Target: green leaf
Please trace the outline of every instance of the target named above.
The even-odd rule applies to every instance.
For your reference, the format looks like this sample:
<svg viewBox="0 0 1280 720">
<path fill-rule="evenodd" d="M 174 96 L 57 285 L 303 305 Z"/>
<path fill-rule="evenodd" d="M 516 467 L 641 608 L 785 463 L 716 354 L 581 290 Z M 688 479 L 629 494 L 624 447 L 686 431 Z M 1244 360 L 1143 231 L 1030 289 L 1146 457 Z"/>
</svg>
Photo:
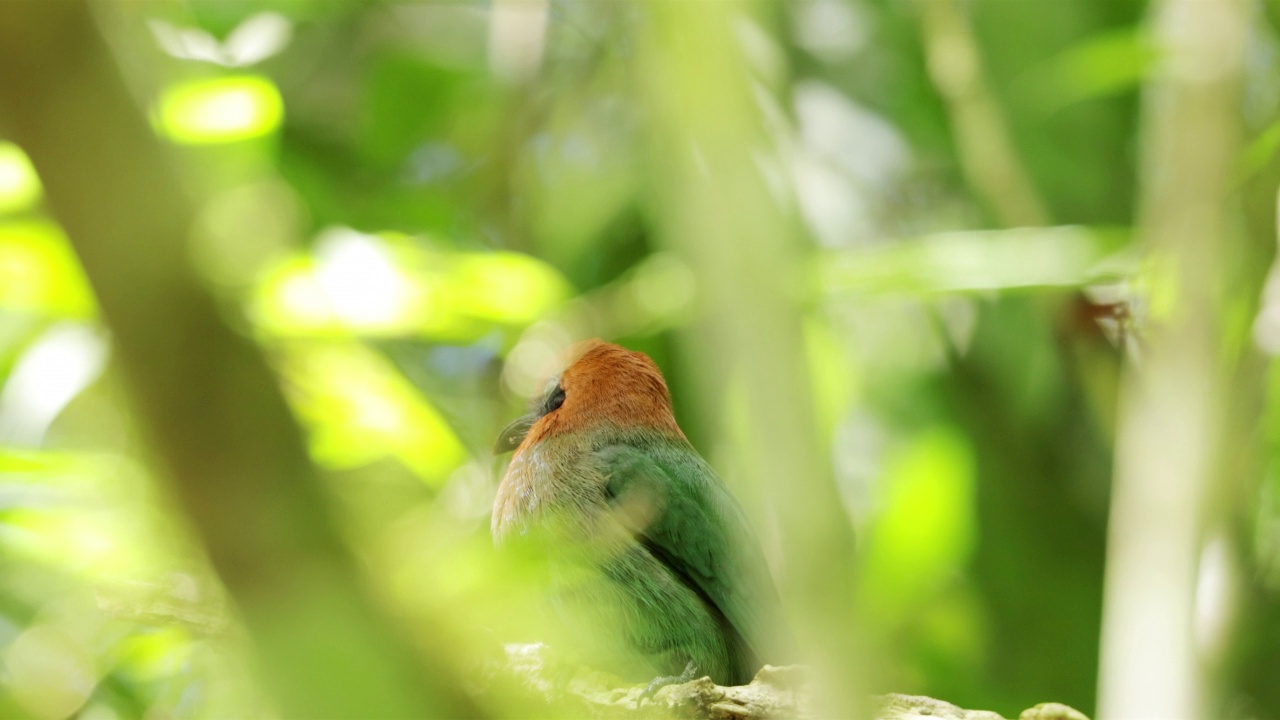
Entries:
<svg viewBox="0 0 1280 720">
<path fill-rule="evenodd" d="M 466 450 L 443 417 L 390 362 L 374 351 L 354 341 L 314 343 L 290 343 L 282 346 L 282 368 L 290 401 L 309 430 L 311 455 L 318 463 L 333 470 L 360 467 L 388 456 L 397 458 L 423 480 L 437 486 L 467 458 Z"/>
<path fill-rule="evenodd" d="M 271 80 L 254 74 L 184 82 L 169 88 L 161 95 L 155 114 L 157 127 L 161 134 L 177 143 L 195 145 L 234 142 L 267 135 L 277 130 L 283 120 L 284 108 L 280 94 Z"/>
<path fill-rule="evenodd" d="M 41 198 L 42 190 L 38 176 L 26 155 L 19 147 L 11 143 L 0 142 L 0 214 L 24 210 L 35 204 Z"/>
<path fill-rule="evenodd" d="M 944 233 L 863 248 L 825 252 L 819 256 L 814 268 L 821 286 L 827 293 L 936 293 L 1005 290 L 1044 287 L 1078 287 L 1128 277 L 1137 271 L 1137 256 L 1124 252 L 1129 246 L 1129 232 L 1123 228 L 1054 227 Z"/>
<path fill-rule="evenodd" d="M 47 221 L 25 221 L 21 222 L 0 223 L 0 306 L 35 312 L 52 316 L 82 318 L 95 316 L 95 302 L 78 261 L 59 227 Z"/>
</svg>

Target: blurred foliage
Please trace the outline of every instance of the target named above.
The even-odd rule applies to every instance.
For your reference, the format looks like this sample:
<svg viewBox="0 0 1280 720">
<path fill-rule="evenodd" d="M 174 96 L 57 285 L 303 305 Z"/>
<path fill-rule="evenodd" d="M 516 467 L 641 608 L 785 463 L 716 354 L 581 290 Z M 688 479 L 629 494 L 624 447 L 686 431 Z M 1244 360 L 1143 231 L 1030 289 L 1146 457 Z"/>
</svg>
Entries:
<svg viewBox="0 0 1280 720">
<path fill-rule="evenodd" d="M 375 589 L 414 634 L 423 616 L 450 616 L 461 668 L 492 651 L 481 638 L 539 640 L 536 620 L 513 610 L 494 578 L 537 571 L 490 557 L 487 512 L 502 467 L 488 449 L 571 339 L 600 335 L 652 354 L 668 373 L 680 422 L 765 529 L 773 522 L 764 496 L 733 473 L 731 434 L 744 405 L 732 389 L 709 408 L 693 388 L 701 376 L 681 361 L 679 332 L 693 326 L 708 279 L 654 240 L 663 154 L 646 148 L 654 113 L 635 46 L 642 9 L 623 2 L 313 2 L 188 0 L 119 4 L 115 41 L 125 67 L 158 87 L 147 108 L 155 130 L 181 159 L 201 206 L 189 249 L 230 323 L 267 352 L 335 500 L 346 537 L 368 566 Z M 928 19 L 942 0 L 795 0 L 744 16 L 738 41 L 761 76 L 759 113 L 777 153 L 758 165 L 797 216 L 810 247 L 789 284 L 802 307 L 817 419 L 841 498 L 859 533 L 858 603 L 831 633 L 865 636 L 867 689 L 931 695 L 1008 714 L 1050 699 L 1094 711 L 1118 374 L 1149 305 L 1159 302 L 1134 236 L 1142 89 L 1157 56 L 1140 0 L 980 1 L 953 3 L 960 25 Z M 0 141 L 0 717 L 270 717 L 274 713 L 251 678 L 233 611 L 136 435 L 91 292 L 22 149 Z M 1248 489 L 1232 538 L 1244 560 L 1240 643 L 1224 700 L 1237 717 L 1280 717 L 1280 699 L 1266 669 L 1280 659 L 1279 377 L 1272 368 L 1265 405 L 1266 481 Z M 1242 121 L 1249 147 L 1238 161 L 1239 232 L 1251 238 L 1255 277 L 1268 265 L 1280 141 L 1280 45 L 1274 3 L 1256 12 Z M 1007 227 L 1016 196 L 1041 216 L 1035 226 Z M 961 63 L 981 80 L 972 93 L 945 90 Z M 1001 176 L 974 167 L 1007 152 L 1012 171 Z M 1256 297 L 1243 300 L 1236 332 L 1250 332 Z M 966 123 L 973 112 L 994 113 L 1000 125 Z M 518 716 L 518 701 L 489 709 Z"/>
</svg>

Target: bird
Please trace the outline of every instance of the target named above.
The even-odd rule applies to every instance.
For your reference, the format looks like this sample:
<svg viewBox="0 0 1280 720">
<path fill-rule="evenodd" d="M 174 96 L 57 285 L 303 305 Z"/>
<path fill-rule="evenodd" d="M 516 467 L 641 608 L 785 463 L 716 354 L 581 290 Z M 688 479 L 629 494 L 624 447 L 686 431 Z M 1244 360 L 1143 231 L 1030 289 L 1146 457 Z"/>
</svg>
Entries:
<svg viewBox="0 0 1280 720">
<path fill-rule="evenodd" d="M 741 506 L 683 433 L 674 417 L 670 393 L 659 367 L 647 355 L 596 339 L 573 345 L 562 373 L 550 379 L 528 414 L 513 421 L 499 436 L 494 452 L 515 451 L 494 497 L 491 532 L 497 546 L 536 536 L 549 569 L 551 603 L 578 648 L 596 665 L 634 683 L 651 679 L 649 689 L 706 675 L 719 685 L 745 685 L 784 643 L 779 597 L 760 546 Z"/>
</svg>

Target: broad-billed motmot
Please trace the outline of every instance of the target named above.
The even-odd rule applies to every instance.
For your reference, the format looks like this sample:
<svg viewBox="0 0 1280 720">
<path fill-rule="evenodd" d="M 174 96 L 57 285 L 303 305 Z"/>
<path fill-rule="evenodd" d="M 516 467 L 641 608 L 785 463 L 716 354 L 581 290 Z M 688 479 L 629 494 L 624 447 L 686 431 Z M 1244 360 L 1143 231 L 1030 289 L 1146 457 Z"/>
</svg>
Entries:
<svg viewBox="0 0 1280 720">
<path fill-rule="evenodd" d="M 571 361 L 528 414 L 512 423 L 500 436 L 497 451 L 516 450 L 496 495 L 491 530 L 499 546 L 521 535 L 544 537 L 556 613 L 597 663 L 627 679 L 688 680 L 702 674 L 723 685 L 746 684 L 776 650 L 779 637 L 778 597 L 757 541 L 739 505 L 676 424 L 667 387 L 658 366 L 644 354 L 596 340 L 577 345 L 570 352 Z"/>
</svg>

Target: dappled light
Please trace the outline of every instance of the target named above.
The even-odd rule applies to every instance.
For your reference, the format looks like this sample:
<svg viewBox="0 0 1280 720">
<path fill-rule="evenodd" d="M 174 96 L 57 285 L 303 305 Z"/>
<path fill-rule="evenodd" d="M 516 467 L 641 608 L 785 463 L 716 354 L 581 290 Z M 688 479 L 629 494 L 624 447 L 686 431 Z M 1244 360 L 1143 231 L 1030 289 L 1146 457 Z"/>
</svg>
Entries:
<svg viewBox="0 0 1280 720">
<path fill-rule="evenodd" d="M 0 143 L 0 213 L 20 211 L 30 207 L 40 198 L 41 192 L 39 180 L 29 160 L 19 147 L 10 143 Z"/>
<path fill-rule="evenodd" d="M 251 313 L 262 328 L 277 335 L 323 335 L 414 336 L 471 343 L 501 327 L 520 328 L 547 314 L 569 298 L 569 286 L 558 272 L 537 259 L 517 253 L 485 252 L 459 252 L 398 234 L 366 235 L 344 227 L 323 230 L 306 256 L 283 260 L 266 275 Z"/>
<path fill-rule="evenodd" d="M 283 108 L 278 91 L 269 80 L 256 76 L 232 76 L 211 80 L 195 80 L 167 89 L 161 97 L 156 111 L 159 130 L 176 143 L 191 144 L 223 143 L 263 136 L 276 130 L 282 120 Z"/>
<path fill-rule="evenodd" d="M 1280 272 L 1272 268 L 1280 161 L 1280 16 L 1273 2 L 1183 0 L 931 0 L 298 2 L 0 2 L 0 717 L 17 719 L 660 716 L 662 707 L 756 719 L 726 678 L 679 674 L 646 689 L 644 642 L 670 653 L 677 633 L 649 639 L 598 584 L 640 567 L 665 567 L 676 597 L 713 619 L 726 658 L 748 644 L 734 611 L 777 634 L 752 691 L 818 717 L 891 717 L 872 695 L 922 695 L 1009 716 L 1055 700 L 1105 720 L 1151 717 L 1265 718 L 1280 715 L 1280 402 Z M 601 486 L 538 519 L 492 517 L 502 478 L 521 462 L 552 478 L 581 460 L 515 449 L 535 423 L 570 400 L 559 380 L 592 337 L 646 354 L 660 370 L 674 417 L 612 417 L 625 393 L 603 376 L 582 384 L 606 409 L 584 416 L 633 443 L 657 426 L 683 434 L 737 505 L 681 506 L 650 487 L 615 497 L 613 464 L 583 471 Z M 759 568 L 702 542 L 722 521 Z M 778 595 L 726 611 L 721 587 L 770 588 Z M 499 503 L 542 508 L 551 490 L 522 484 Z M 652 565 L 609 564 L 630 551 Z"/>
</svg>

